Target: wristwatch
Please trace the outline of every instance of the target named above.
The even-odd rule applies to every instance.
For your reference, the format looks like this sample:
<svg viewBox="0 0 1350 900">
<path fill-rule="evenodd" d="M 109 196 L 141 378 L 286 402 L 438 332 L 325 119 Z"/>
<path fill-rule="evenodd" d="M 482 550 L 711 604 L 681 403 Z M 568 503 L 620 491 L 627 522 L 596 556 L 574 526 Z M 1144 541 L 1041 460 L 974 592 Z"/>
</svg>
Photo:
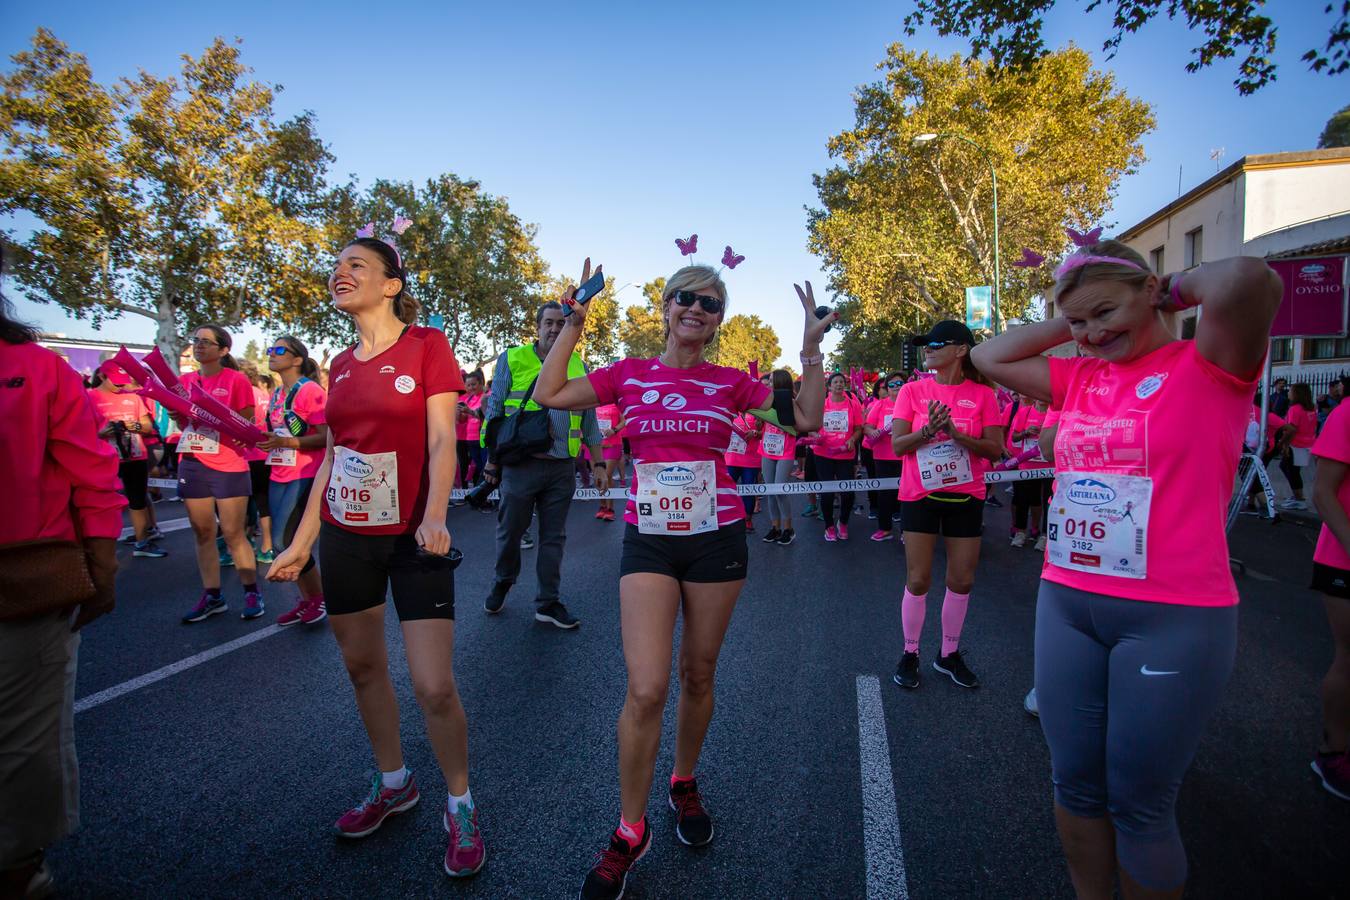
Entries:
<svg viewBox="0 0 1350 900">
<path fill-rule="evenodd" d="M 812 356 L 808 356 L 804 354 L 799 354 L 799 359 L 803 366 L 807 366 L 823 364 L 824 356 L 822 353 L 818 353 Z"/>
</svg>

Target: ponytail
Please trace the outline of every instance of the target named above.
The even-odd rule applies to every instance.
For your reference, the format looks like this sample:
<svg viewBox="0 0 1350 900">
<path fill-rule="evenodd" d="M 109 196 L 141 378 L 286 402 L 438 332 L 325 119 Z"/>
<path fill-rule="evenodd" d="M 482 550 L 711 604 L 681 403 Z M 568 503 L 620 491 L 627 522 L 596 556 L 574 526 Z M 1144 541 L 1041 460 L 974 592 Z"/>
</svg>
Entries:
<svg viewBox="0 0 1350 900">
<path fill-rule="evenodd" d="M 275 341 L 284 343 L 295 355 L 301 359 L 300 373 L 302 377 L 317 381 L 320 373 L 319 366 L 309 355 L 305 344 L 292 334 L 282 334 Z"/>
<path fill-rule="evenodd" d="M 221 359 L 220 361 L 223 368 L 230 369 L 238 371 L 242 371 L 240 365 L 230 353 L 226 353 Z"/>
<path fill-rule="evenodd" d="M 318 381 L 319 371 L 319 366 L 313 359 L 306 357 L 302 363 L 300 371 L 302 376 L 314 381 Z"/>
</svg>

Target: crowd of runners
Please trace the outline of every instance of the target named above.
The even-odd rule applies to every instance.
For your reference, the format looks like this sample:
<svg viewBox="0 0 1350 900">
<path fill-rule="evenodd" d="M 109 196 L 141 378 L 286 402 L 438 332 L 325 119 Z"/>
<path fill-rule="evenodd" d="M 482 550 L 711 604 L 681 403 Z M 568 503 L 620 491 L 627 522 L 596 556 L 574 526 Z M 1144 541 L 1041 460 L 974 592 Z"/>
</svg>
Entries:
<svg viewBox="0 0 1350 900">
<path fill-rule="evenodd" d="M 340 837 L 362 839 L 421 800 L 419 780 L 405 767 L 383 623 L 391 593 L 415 691 L 444 784 L 445 873 L 460 878 L 480 871 L 487 852 L 470 786 L 469 731 L 453 673 L 456 551 L 446 522 L 449 508 L 466 503 L 496 514 L 498 560 L 485 612 L 500 611 L 539 523 L 537 620 L 566 630 L 578 626 L 557 595 L 566 513 L 576 487 L 623 485 L 628 501 L 599 500 L 595 519 L 624 523 L 617 590 L 628 684 L 618 722 L 618 813 L 581 885 L 582 898 L 617 898 L 652 839 L 648 809 L 680 620 L 674 768 L 662 783 L 678 840 L 691 847 L 711 843 L 716 830 L 697 778 L 722 643 L 750 571 L 749 539 L 784 548 L 799 540 L 850 541 L 850 523 L 875 521 L 869 540 L 898 543 L 895 684 L 919 689 L 925 653 L 933 669 L 965 689 L 981 683 L 960 655 L 961 634 L 976 595 L 986 507 L 1002 503 L 985 476 L 999 467 L 1033 472 L 1013 484 L 1011 546 L 1045 554 L 1036 612 L 1034 709 L 1051 752 L 1055 817 L 1074 887 L 1080 897 L 1139 896 L 1181 896 L 1188 868 L 1175 817 L 1176 794 L 1235 663 L 1238 597 L 1226 550 L 1225 517 L 1266 356 L 1281 284 L 1263 261 L 1234 257 L 1175 274 L 1155 273 L 1133 249 L 1110 239 L 1080 245 L 1054 273 L 1054 317 L 979 343 L 963 323 L 943 320 L 915 339 L 923 369 L 865 379 L 826 371 L 820 341 L 837 314 L 818 308 L 809 282 L 795 289 L 803 314 L 799 379 L 783 368 L 762 375 L 710 363 L 705 356 L 731 303 L 722 271 L 691 264 L 670 275 L 663 293 L 665 352 L 588 370 L 576 352 L 588 311 L 574 289 L 538 310 L 538 339 L 503 353 L 492 376 L 462 370 L 443 332 L 423 326 L 395 241 L 363 234 L 343 248 L 327 285 L 334 305 L 351 318 L 357 339 L 322 373 L 301 340 L 281 334 L 268 346 L 267 373 L 240 369 L 226 328 L 206 324 L 190 337 L 194 368 L 180 378 L 268 434 L 248 447 L 192 415 L 170 414 L 143 396 L 132 373 L 108 363 L 86 384 L 6 313 L 0 340 L 0 411 L 22 425 L 0 436 L 19 478 L 18 512 L 0 524 L 0 547 L 41 538 L 82 540 L 103 566 L 77 624 L 112 608 L 104 543 L 121 532 L 121 494 L 130 510 L 132 558 L 164 558 L 147 485 L 151 471 L 174 476 L 191 525 L 203 594 L 181 621 L 195 625 L 232 609 L 221 569 L 236 572 L 242 618 L 263 619 L 265 594 L 290 594 L 276 624 L 309 626 L 327 618 L 340 649 L 378 770 L 359 801 L 334 824 Z M 1323 684 L 1324 731 L 1311 766 L 1328 792 L 1350 799 L 1350 405 L 1335 406 L 1322 424 L 1297 390 L 1291 415 L 1271 420 L 1267 454 L 1290 448 L 1291 485 L 1308 456 L 1318 458 L 1312 498 L 1324 521 L 1311 584 L 1323 594 L 1337 652 Z M 70 824 L 59 772 L 6 761 L 0 787 L 35 778 L 55 788 L 27 790 L 16 839 L 0 843 L 0 867 L 17 873 Z M 19 692 L 0 690 L 0 740 L 16 741 L 16 705 L 48 703 L 29 720 L 62 713 L 50 691 Z M 0 647 L 69 633 L 69 616 L 0 621 Z M 944 543 L 939 647 L 920 647 L 939 539 Z M 1194 340 L 1175 339 L 1174 314 L 1202 306 Z M 875 491 L 836 490 L 831 483 L 859 478 L 899 480 Z M 821 483 L 799 510 L 790 483 Z"/>
</svg>

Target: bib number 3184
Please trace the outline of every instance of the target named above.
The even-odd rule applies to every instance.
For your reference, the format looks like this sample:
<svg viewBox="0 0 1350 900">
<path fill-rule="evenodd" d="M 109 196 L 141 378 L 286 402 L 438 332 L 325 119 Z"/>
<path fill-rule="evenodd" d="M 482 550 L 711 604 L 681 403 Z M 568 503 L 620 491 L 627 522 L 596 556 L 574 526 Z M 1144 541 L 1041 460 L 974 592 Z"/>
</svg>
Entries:
<svg viewBox="0 0 1350 900">
<path fill-rule="evenodd" d="M 644 534 L 653 534 L 682 536 L 717 530 L 717 489 L 715 464 L 709 460 L 694 462 L 644 463 L 637 466 L 636 500 L 639 531 Z"/>
<path fill-rule="evenodd" d="M 1149 477 L 1068 471 L 1056 473 L 1055 492 L 1050 504 L 1047 532 L 1047 556 L 1052 564 L 1071 570 L 1126 578 L 1143 579 L 1147 573 L 1147 536 L 1153 480 Z"/>
</svg>

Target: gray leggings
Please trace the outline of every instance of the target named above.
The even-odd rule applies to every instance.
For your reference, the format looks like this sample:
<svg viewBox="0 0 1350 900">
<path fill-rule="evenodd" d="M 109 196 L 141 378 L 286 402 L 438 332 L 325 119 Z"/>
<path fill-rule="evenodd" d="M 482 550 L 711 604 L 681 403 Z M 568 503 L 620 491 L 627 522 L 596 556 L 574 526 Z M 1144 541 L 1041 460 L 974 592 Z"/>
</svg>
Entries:
<svg viewBox="0 0 1350 900">
<path fill-rule="evenodd" d="M 781 459 L 774 459 L 763 457 L 761 461 L 761 472 L 764 484 L 785 483 L 790 477 L 794 463 L 793 458 Z M 771 520 L 782 521 L 790 520 L 792 514 L 788 495 L 767 495 L 769 516 Z"/>
<path fill-rule="evenodd" d="M 1183 884 L 1188 868 L 1175 817 L 1175 799 L 1209 718 L 1219 703 L 1234 663 L 1238 607 L 1199 607 L 1130 600 L 1086 592 L 1042 580 L 1036 609 L 1035 684 L 1041 725 L 1051 753 L 1055 801 L 1076 817 L 1097 818 L 1109 814 L 1115 829 L 1117 863 L 1146 889 L 1167 890 Z"/>
</svg>

